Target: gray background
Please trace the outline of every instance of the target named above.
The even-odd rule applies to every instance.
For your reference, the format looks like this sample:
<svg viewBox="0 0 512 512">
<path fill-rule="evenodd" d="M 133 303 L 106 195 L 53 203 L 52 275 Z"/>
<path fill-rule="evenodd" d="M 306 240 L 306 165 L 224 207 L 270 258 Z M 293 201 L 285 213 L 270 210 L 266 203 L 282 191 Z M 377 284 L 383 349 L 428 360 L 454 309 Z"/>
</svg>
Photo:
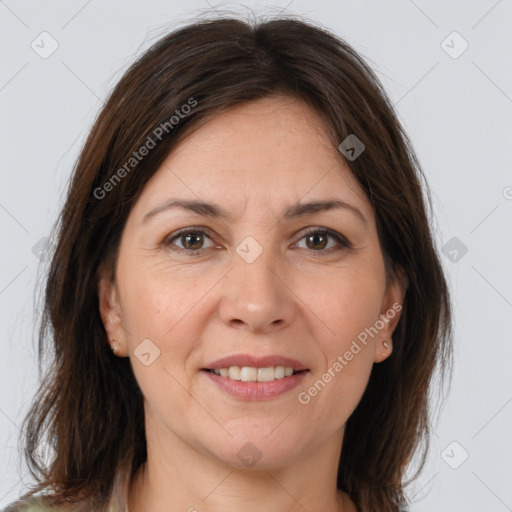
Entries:
<svg viewBox="0 0 512 512">
<path fill-rule="evenodd" d="M 446 246 L 442 259 L 450 281 L 454 301 L 456 354 L 453 384 L 439 415 L 434 417 L 432 444 L 428 463 L 421 477 L 407 488 L 412 512 L 442 511 L 512 511 L 512 374 L 511 370 L 512 257 L 512 179 L 510 151 L 512 147 L 512 74 L 510 53 L 512 49 L 512 4 L 511 0 L 451 1 L 401 0 L 383 1 L 289 0 L 271 3 L 246 1 L 243 6 L 209 0 L 214 8 L 276 13 L 283 9 L 316 20 L 348 41 L 369 60 L 386 87 L 415 146 L 433 191 L 436 235 L 440 250 Z M 16 499 L 30 480 L 17 452 L 19 426 L 38 383 L 36 348 L 34 340 L 34 292 L 48 265 L 38 256 L 62 203 L 65 187 L 80 147 L 106 95 L 130 62 L 166 29 L 171 29 L 209 8 L 206 1 L 163 0 L 150 2 L 82 0 L 41 2 L 17 0 L 0 1 L 0 85 L 1 131 L 0 227 L 2 238 L 0 254 L 0 329 L 2 352 L 0 367 L 0 508 Z M 47 59 L 39 54 L 51 50 L 52 38 L 59 46 Z"/>
</svg>

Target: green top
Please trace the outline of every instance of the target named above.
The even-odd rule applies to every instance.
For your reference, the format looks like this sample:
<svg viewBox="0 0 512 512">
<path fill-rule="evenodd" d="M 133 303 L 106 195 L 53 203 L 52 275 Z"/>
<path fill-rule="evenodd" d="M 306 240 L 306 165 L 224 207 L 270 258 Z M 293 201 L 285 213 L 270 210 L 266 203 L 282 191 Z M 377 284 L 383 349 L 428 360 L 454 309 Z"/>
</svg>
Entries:
<svg viewBox="0 0 512 512">
<path fill-rule="evenodd" d="M 44 502 L 44 496 L 34 496 L 27 500 L 19 500 L 10 504 L 5 508 L 0 510 L 0 512 L 58 512 L 58 509 L 48 507 Z"/>
<path fill-rule="evenodd" d="M 50 512 L 51 509 L 47 508 L 44 504 L 42 497 L 34 497 L 29 500 L 19 500 L 8 505 L 7 508 L 1 510 L 0 512 Z"/>
</svg>

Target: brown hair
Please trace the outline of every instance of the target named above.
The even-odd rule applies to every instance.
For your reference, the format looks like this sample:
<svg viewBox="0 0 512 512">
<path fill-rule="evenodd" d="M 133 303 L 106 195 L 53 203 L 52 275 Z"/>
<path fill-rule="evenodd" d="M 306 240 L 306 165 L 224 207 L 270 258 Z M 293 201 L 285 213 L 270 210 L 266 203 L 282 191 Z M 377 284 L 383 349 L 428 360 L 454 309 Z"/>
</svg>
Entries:
<svg viewBox="0 0 512 512">
<path fill-rule="evenodd" d="M 112 355 L 99 313 L 98 294 L 99 269 L 107 267 L 113 277 L 120 236 L 129 212 L 146 184 L 176 143 L 216 114 L 251 100 L 283 94 L 302 99 L 319 114 L 336 147 L 350 134 L 355 134 L 367 147 L 357 159 L 345 161 L 373 205 L 388 275 L 397 279 L 397 270 L 402 269 L 408 281 L 401 317 L 393 335 L 393 353 L 384 363 L 374 365 L 365 394 L 347 423 L 338 475 L 338 488 L 348 493 L 360 511 L 400 511 L 407 505 L 404 490 L 405 468 L 421 445 L 424 449 L 419 471 L 423 465 L 428 445 L 430 404 L 429 387 L 436 367 L 444 376 L 451 367 L 451 312 L 448 290 L 428 220 L 432 205 L 425 178 L 409 141 L 376 75 L 348 43 L 310 22 L 289 16 L 251 22 L 233 18 L 212 18 L 191 23 L 161 38 L 126 71 L 101 111 L 78 158 L 56 231 L 56 249 L 49 268 L 39 340 L 39 357 L 48 341 L 54 358 L 22 427 L 26 434 L 24 453 L 37 484 L 23 499 L 42 491 L 52 497 L 48 504 L 75 502 L 74 509 L 107 511 L 112 502 L 124 512 L 129 481 L 146 458 L 143 398 L 128 359 Z M 46 468 L 31 454 L 45 434 L 59 456 Z M 146 156 L 135 162 L 130 159 L 150 139 L 155 143 Z"/>
</svg>

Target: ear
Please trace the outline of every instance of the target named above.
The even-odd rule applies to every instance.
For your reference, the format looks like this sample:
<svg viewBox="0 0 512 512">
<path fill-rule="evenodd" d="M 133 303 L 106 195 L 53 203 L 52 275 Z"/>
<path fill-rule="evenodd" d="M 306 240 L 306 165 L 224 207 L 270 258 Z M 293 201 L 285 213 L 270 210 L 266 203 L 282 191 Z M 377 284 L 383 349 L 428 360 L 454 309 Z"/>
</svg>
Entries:
<svg viewBox="0 0 512 512">
<path fill-rule="evenodd" d="M 408 279 L 402 268 L 397 268 L 389 279 L 383 299 L 380 314 L 380 321 L 375 322 L 379 330 L 374 347 L 374 362 L 381 362 L 391 355 L 393 348 L 392 335 L 399 321 L 406 291 L 408 287 Z"/>
<path fill-rule="evenodd" d="M 114 355 L 123 357 L 127 355 L 126 345 L 125 332 L 122 326 L 122 313 L 119 301 L 119 295 L 115 281 L 106 277 L 100 277 L 98 288 L 99 308 L 102 321 L 106 331 L 110 348 L 118 347 Z"/>
</svg>

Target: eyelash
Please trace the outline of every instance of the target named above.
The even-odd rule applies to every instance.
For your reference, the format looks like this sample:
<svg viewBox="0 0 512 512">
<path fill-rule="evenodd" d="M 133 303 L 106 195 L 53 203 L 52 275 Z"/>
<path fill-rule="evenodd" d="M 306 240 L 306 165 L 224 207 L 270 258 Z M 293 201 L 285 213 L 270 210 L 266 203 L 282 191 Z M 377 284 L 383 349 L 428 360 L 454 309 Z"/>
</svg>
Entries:
<svg viewBox="0 0 512 512">
<path fill-rule="evenodd" d="M 342 247 L 332 247 L 328 249 L 315 251 L 314 249 L 309 249 L 313 253 L 320 253 L 313 256 L 321 256 L 332 254 L 330 253 L 346 249 L 352 249 L 352 246 L 345 237 L 336 232 L 326 228 L 319 228 L 313 227 L 308 229 L 303 234 L 299 241 L 310 235 L 317 234 L 328 236 L 336 240 Z M 190 227 L 178 231 L 170 235 L 163 240 L 163 245 L 169 247 L 172 245 L 172 241 L 186 234 L 198 234 L 205 235 L 211 239 L 207 231 L 200 228 Z M 205 249 L 191 250 L 179 247 L 176 249 L 172 248 L 173 251 L 180 252 L 184 252 L 190 256 L 195 256 Z"/>
</svg>

